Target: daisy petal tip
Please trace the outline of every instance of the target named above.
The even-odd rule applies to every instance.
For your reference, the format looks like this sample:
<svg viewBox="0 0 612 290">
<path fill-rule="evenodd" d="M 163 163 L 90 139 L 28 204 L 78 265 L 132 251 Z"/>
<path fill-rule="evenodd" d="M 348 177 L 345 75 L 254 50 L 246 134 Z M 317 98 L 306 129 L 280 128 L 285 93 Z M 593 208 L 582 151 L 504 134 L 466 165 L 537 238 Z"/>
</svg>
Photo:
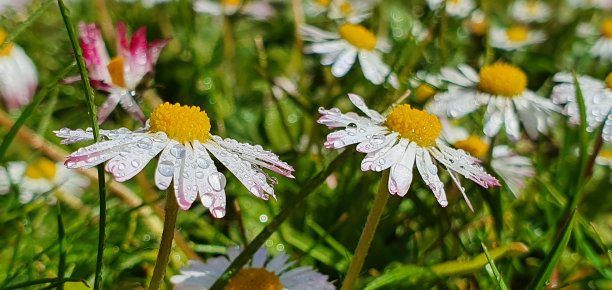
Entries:
<svg viewBox="0 0 612 290">
<path fill-rule="evenodd" d="M 222 218 L 225 216 L 226 212 L 226 211 L 225 207 L 217 207 L 213 208 L 210 208 L 210 212 L 213 217 L 216 218 Z"/>
<path fill-rule="evenodd" d="M 354 105 L 358 107 L 361 106 L 365 105 L 365 103 L 363 99 L 358 95 L 353 93 L 348 93 L 349 98 Z"/>
</svg>

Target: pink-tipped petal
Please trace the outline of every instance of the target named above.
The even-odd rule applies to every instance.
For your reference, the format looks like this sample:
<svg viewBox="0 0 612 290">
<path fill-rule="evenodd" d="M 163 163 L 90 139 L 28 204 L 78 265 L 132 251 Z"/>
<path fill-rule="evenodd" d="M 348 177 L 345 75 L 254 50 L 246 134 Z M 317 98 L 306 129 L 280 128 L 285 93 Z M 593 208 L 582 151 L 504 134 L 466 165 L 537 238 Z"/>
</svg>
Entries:
<svg viewBox="0 0 612 290">
<path fill-rule="evenodd" d="M 111 93 L 108 97 L 107 99 L 99 110 L 97 115 L 98 119 L 98 124 L 101 124 L 107 119 L 110 114 L 115 108 L 119 102 L 120 100 L 120 95 L 116 93 Z"/>
<path fill-rule="evenodd" d="M 83 51 L 83 56 L 85 60 L 91 79 L 102 80 L 106 81 L 111 79 L 106 66 L 107 66 L 110 61 L 99 27 L 94 23 L 89 24 L 85 23 L 79 23 L 80 39 L 80 44 Z"/>
</svg>

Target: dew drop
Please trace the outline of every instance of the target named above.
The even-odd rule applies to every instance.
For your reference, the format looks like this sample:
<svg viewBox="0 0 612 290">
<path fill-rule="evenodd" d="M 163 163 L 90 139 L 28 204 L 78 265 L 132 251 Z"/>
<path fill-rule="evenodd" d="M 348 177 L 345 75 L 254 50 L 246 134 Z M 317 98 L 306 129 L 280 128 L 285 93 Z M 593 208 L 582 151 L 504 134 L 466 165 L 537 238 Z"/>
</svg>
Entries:
<svg viewBox="0 0 612 290">
<path fill-rule="evenodd" d="M 261 214 L 259 217 L 259 221 L 262 223 L 266 223 L 268 220 L 268 216 L 265 214 Z"/>
<path fill-rule="evenodd" d="M 202 158 L 197 158 L 196 162 L 199 167 L 203 169 L 207 169 L 210 165 L 208 161 L 206 159 Z"/>
<path fill-rule="evenodd" d="M 262 191 L 261 187 L 254 186 L 249 189 L 251 193 L 257 196 L 260 196 L 261 197 L 263 193 L 263 189 Z"/>
<path fill-rule="evenodd" d="M 195 175 L 197 179 L 202 179 L 204 177 L 204 173 L 201 171 L 197 171 Z"/>
<path fill-rule="evenodd" d="M 204 206 L 208 208 L 212 206 L 214 200 L 214 196 L 210 193 L 207 193 L 201 196 L 201 201 Z"/>
<path fill-rule="evenodd" d="M 381 158 L 381 160 L 380 158 L 378 162 L 380 165 L 384 165 L 385 163 L 385 159 Z"/>
<path fill-rule="evenodd" d="M 221 207 L 217 207 L 211 211 L 211 214 L 216 218 L 220 218 L 224 217 L 226 212 L 225 208 Z"/>
<path fill-rule="evenodd" d="M 144 138 L 140 140 L 139 140 L 137 144 L 138 147 L 143 149 L 147 150 L 152 148 L 152 143 L 153 141 L 149 138 Z"/>
<path fill-rule="evenodd" d="M 340 148 L 346 145 L 345 144 L 342 140 L 338 140 L 333 142 L 333 147 L 336 148 Z"/>
<path fill-rule="evenodd" d="M 373 135 L 369 142 L 372 144 L 377 145 L 378 145 L 382 144 L 385 140 L 385 136 L 382 134 L 377 134 Z"/>
<path fill-rule="evenodd" d="M 120 170 L 125 170 L 126 167 L 124 163 L 119 163 L 118 168 Z"/>
<path fill-rule="evenodd" d="M 157 132 L 154 137 L 153 140 L 157 142 L 165 142 L 168 138 L 166 133 L 159 131 L 161 132 Z"/>
<path fill-rule="evenodd" d="M 181 159 L 185 157 L 185 155 L 186 151 L 184 146 L 179 144 L 175 144 L 170 150 L 170 153 L 175 157 L 179 159 Z"/>
<path fill-rule="evenodd" d="M 132 160 L 131 163 L 131 165 L 135 168 L 139 167 L 140 166 L 140 162 L 137 160 Z"/>
<path fill-rule="evenodd" d="M 264 173 L 259 172 L 255 174 L 253 178 L 257 184 L 262 185 L 266 184 L 266 177 Z"/>
<path fill-rule="evenodd" d="M 88 163 L 93 163 L 97 161 L 98 159 L 98 157 L 96 156 L 90 156 L 92 157 L 88 157 L 87 160 Z"/>
<path fill-rule="evenodd" d="M 167 177 L 171 177 L 173 175 L 174 171 L 174 167 L 172 162 L 165 160 L 167 161 L 163 161 L 158 164 L 158 170 L 160 174 Z"/>
<path fill-rule="evenodd" d="M 224 189 L 226 185 L 226 179 L 224 175 L 218 172 L 216 172 L 211 174 L 208 178 L 208 182 L 215 191 L 220 191 Z"/>
<path fill-rule="evenodd" d="M 437 174 L 438 169 L 437 168 L 435 165 L 431 165 L 429 166 L 428 167 L 428 171 L 432 174 L 434 175 Z"/>
</svg>

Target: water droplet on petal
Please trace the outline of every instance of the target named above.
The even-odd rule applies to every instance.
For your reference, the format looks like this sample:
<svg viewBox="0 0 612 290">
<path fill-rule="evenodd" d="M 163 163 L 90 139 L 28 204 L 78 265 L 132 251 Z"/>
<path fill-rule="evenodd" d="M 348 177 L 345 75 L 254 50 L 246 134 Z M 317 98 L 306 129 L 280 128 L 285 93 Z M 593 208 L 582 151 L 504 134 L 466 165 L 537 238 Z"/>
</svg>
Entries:
<svg viewBox="0 0 612 290">
<path fill-rule="evenodd" d="M 340 148 L 346 145 L 345 144 L 342 140 L 338 140 L 333 142 L 333 147 L 336 148 Z"/>
<path fill-rule="evenodd" d="M 184 146 L 180 144 L 176 144 L 170 149 L 170 153 L 175 157 L 178 159 L 181 159 L 185 157 L 185 155 L 186 151 Z"/>
<path fill-rule="evenodd" d="M 377 134 L 373 135 L 369 142 L 372 144 L 377 145 L 378 145 L 382 144 L 385 140 L 385 136 L 382 134 Z"/>
<path fill-rule="evenodd" d="M 202 179 L 204 177 L 204 173 L 201 171 L 197 171 L 195 175 L 197 179 Z"/>
<path fill-rule="evenodd" d="M 218 208 L 213 209 L 211 213 L 215 218 L 221 218 L 225 216 L 226 211 L 225 209 L 221 207 L 216 207 Z"/>
<path fill-rule="evenodd" d="M 118 168 L 120 170 L 125 170 L 126 167 L 124 163 L 119 163 Z"/>
<path fill-rule="evenodd" d="M 262 185 L 266 184 L 266 177 L 264 173 L 259 172 L 255 174 L 253 178 L 257 184 Z"/>
<path fill-rule="evenodd" d="M 254 186 L 249 189 L 251 193 L 257 196 L 261 197 L 263 193 L 263 189 L 262 191 L 261 187 Z"/>
<path fill-rule="evenodd" d="M 160 131 L 156 133 L 153 139 L 154 141 L 159 142 L 165 142 L 168 138 L 166 133 Z"/>
<path fill-rule="evenodd" d="M 429 166 L 428 167 L 428 171 L 432 174 L 434 175 L 437 174 L 438 169 L 437 168 L 435 165 L 431 165 Z"/>
<path fill-rule="evenodd" d="M 137 160 L 132 160 L 131 163 L 131 165 L 135 168 L 139 167 L 140 166 L 140 162 Z"/>
<path fill-rule="evenodd" d="M 199 167 L 203 169 L 207 169 L 210 165 L 208 161 L 206 159 L 202 158 L 197 158 L 196 162 Z"/>
<path fill-rule="evenodd" d="M 160 174 L 167 177 L 171 177 L 173 175 L 174 171 L 174 166 L 172 162 L 165 160 L 167 161 L 163 161 L 158 164 L 158 170 Z"/>
<path fill-rule="evenodd" d="M 96 156 L 91 156 L 87 158 L 87 162 L 89 163 L 93 163 L 97 161 L 98 159 L 98 157 Z"/>
<path fill-rule="evenodd" d="M 143 138 L 138 141 L 137 146 L 140 148 L 147 150 L 152 148 L 152 143 L 153 141 L 149 138 Z"/>
<path fill-rule="evenodd" d="M 220 191 L 224 189 L 226 185 L 226 179 L 224 175 L 218 172 L 216 172 L 211 174 L 208 178 L 208 182 L 215 191 Z"/>
<path fill-rule="evenodd" d="M 201 196 L 201 201 L 204 206 L 208 208 L 213 205 L 214 200 L 214 196 L 210 193 L 207 193 Z"/>
</svg>

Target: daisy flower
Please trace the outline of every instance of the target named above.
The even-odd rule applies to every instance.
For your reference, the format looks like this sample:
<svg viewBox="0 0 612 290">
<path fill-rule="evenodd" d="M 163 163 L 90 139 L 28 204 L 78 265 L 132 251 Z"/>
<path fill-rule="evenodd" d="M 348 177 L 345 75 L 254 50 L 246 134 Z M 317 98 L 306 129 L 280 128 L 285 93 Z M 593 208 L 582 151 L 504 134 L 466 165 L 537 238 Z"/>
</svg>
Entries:
<svg viewBox="0 0 612 290">
<path fill-rule="evenodd" d="M 612 168 L 612 150 L 601 150 L 596 159 L 596 163 L 603 166 L 607 166 L 611 168 Z"/>
<path fill-rule="evenodd" d="M 34 64 L 21 47 L 13 43 L 10 43 L 0 50 L 0 95 L 3 99 L 8 110 L 13 110 L 30 103 L 36 90 L 38 84 L 38 80 L 36 68 Z M 7 36 L 4 30 L 0 29 L 0 44 L 4 43 Z"/>
<path fill-rule="evenodd" d="M 266 248 L 262 246 L 254 255 L 250 264 L 246 265 L 230 279 L 225 289 L 235 290 L 240 289 L 285 289 L 289 290 L 308 289 L 315 289 L 328 290 L 336 289 L 332 283 L 328 281 L 328 277 L 315 271 L 309 266 L 300 267 L 288 270 L 295 262 L 287 262 L 289 258 L 285 253 L 280 253 L 269 260 Z M 174 290 L 199 289 L 209 289 L 241 252 L 240 247 L 227 247 L 227 255 L 208 259 L 206 263 L 191 260 L 188 267 L 180 269 L 181 275 L 174 276 L 169 280 L 175 285 Z"/>
<path fill-rule="evenodd" d="M 376 1 L 355 0 L 353 1 L 343 0 L 332 0 L 329 6 L 328 18 L 335 20 L 341 20 L 345 22 L 356 24 L 361 22 L 366 19 L 371 15 L 371 10 Z"/>
<path fill-rule="evenodd" d="M 0 166 L 0 194 L 5 194 L 9 192 L 11 183 L 16 185 L 20 193 L 19 200 L 23 203 L 28 203 L 36 198 L 57 188 L 60 191 L 79 197 L 90 184 L 89 179 L 75 172 L 68 169 L 61 163 L 55 163 L 47 159 L 42 158 L 30 164 L 22 161 L 8 162 L 6 168 Z"/>
<path fill-rule="evenodd" d="M 510 7 L 510 12 L 513 18 L 517 20 L 525 23 L 536 22 L 546 22 L 550 18 L 551 12 L 549 6 L 545 3 L 541 1 L 531 0 L 521 0 L 513 3 Z"/>
<path fill-rule="evenodd" d="M 337 33 L 333 33 L 321 30 L 312 26 L 306 25 L 302 26 L 300 30 L 305 40 L 314 43 L 304 48 L 306 53 L 322 54 L 321 65 L 332 65 L 331 72 L 336 77 L 340 77 L 345 76 L 358 58 L 364 75 L 366 79 L 377 85 L 381 84 L 388 78 L 389 83 L 396 88 L 400 85 L 399 84 L 396 76 L 382 60 L 381 52 L 390 52 L 390 44 L 386 41 L 377 38 L 373 33 L 363 26 L 356 24 L 345 23 L 341 25 Z"/>
<path fill-rule="evenodd" d="M 498 62 L 493 64 L 482 67 L 479 73 L 467 65 L 459 65 L 458 70 L 447 68 L 441 70 L 442 78 L 449 83 L 448 91 L 436 95 L 431 103 L 427 105 L 428 110 L 437 115 L 447 115 L 453 118 L 461 117 L 476 110 L 482 106 L 486 106 L 486 111 L 484 117 L 484 133 L 490 137 L 496 136 L 504 124 L 508 136 L 511 141 L 517 141 L 520 137 L 519 119 L 530 138 L 536 139 L 540 133 L 547 133 L 547 127 L 553 124 L 549 114 L 559 109 L 550 100 L 539 96 L 527 88 L 527 76 L 521 69 L 506 63 Z"/>
<path fill-rule="evenodd" d="M 98 123 L 103 123 L 119 103 L 134 118 L 144 123 L 146 119 L 143 113 L 133 97 L 137 95 L 137 88 L 145 76 L 153 71 L 153 67 L 156 62 L 163 47 L 168 43 L 171 39 L 156 40 L 147 44 L 146 35 L 146 27 L 142 27 L 133 34 L 129 44 L 126 35 L 126 28 L 123 22 L 118 22 L 116 30 L 118 56 L 110 59 L 104 44 L 99 27 L 93 23 L 79 23 L 80 41 L 92 85 L 96 88 L 109 93 L 108 98 L 98 112 Z M 72 77 L 65 82 L 72 82 L 80 79 L 80 77 Z"/>
<path fill-rule="evenodd" d="M 158 4 L 170 2 L 174 1 L 172 0 L 119 0 L 122 2 L 132 3 L 137 2 L 141 2 L 142 6 L 146 8 L 150 8 Z"/>
<path fill-rule="evenodd" d="M 293 167 L 282 161 L 273 153 L 263 150 L 261 146 L 248 144 L 210 134 L 210 120 L 205 111 L 201 111 L 199 107 L 165 103 L 154 110 L 145 127 L 132 132 L 125 128 L 114 130 L 100 130 L 100 135 L 109 140 L 82 148 L 68 156 L 65 165 L 69 168 L 89 168 L 109 160 L 105 168 L 117 181 L 122 182 L 131 178 L 139 172 L 157 155 L 161 152 L 155 175 L 155 184 L 161 190 L 166 190 L 173 182 L 176 199 L 181 209 L 188 210 L 199 194 L 202 204 L 207 207 L 215 218 L 222 218 L 225 214 L 226 199 L 224 190 L 226 183 L 226 177 L 218 171 L 209 153 L 215 157 L 238 178 L 243 185 L 254 195 L 264 200 L 268 199 L 267 193 L 276 198 L 271 184 L 277 184 L 276 180 L 263 172 L 262 167 L 278 173 L 286 177 L 292 178 Z M 91 128 L 85 131 L 64 128 L 55 132 L 58 137 L 63 138 L 62 145 L 93 139 Z"/>
<path fill-rule="evenodd" d="M 474 0 L 427 0 L 427 3 L 430 9 L 431 10 L 435 10 L 441 7 L 443 2 L 447 2 L 445 4 L 446 13 L 451 16 L 459 18 L 464 18 L 474 9 L 475 5 L 473 1 Z"/>
<path fill-rule="evenodd" d="M 612 18 L 606 18 L 602 23 L 600 27 L 600 32 L 601 36 L 595 43 L 590 52 L 593 55 L 600 58 L 605 61 L 609 61 L 612 60 Z"/>
<path fill-rule="evenodd" d="M 492 169 L 504 182 L 513 194 L 518 197 L 526 185 L 526 178 L 535 176 L 535 170 L 530 159 L 513 152 L 507 145 L 498 145 L 493 147 L 492 152 L 492 159 L 490 163 Z M 451 125 L 448 120 L 442 119 L 443 129 L 442 135 L 446 141 L 452 144 L 455 148 L 463 150 L 473 156 L 481 159 L 485 157 L 489 150 L 488 142 L 479 136 L 469 134 L 464 128 Z"/>
<path fill-rule="evenodd" d="M 471 17 L 464 22 L 464 27 L 472 33 L 478 36 L 484 36 L 486 32 L 488 24 L 488 20 L 486 16 L 482 10 L 477 9 L 471 13 Z"/>
<path fill-rule="evenodd" d="M 415 164 L 420 175 L 433 192 L 439 204 L 443 207 L 448 206 L 444 185 L 439 179 L 437 162 L 441 163 L 447 170 L 469 205 L 471 209 L 472 207 L 456 174 L 460 174 L 486 188 L 490 186 L 500 185 L 498 180 L 487 173 L 478 165 L 480 161 L 461 150 L 452 148 L 439 138 L 442 132 L 442 125 L 437 117 L 425 111 L 414 109 L 405 104 L 399 105 L 392 110 L 386 118 L 375 111 L 368 108 L 362 98 L 353 94 L 349 94 L 350 101 L 368 117 L 363 117 L 352 112 L 345 114 L 341 113 L 336 107 L 329 110 L 320 107 L 319 113 L 323 115 L 317 122 L 331 128 L 344 128 L 328 135 L 325 144 L 327 148 L 338 149 L 353 144 L 357 144 L 357 151 L 367 154 L 361 164 L 361 170 L 366 171 L 370 170 L 378 172 L 390 168 L 388 187 L 390 193 L 403 196 L 407 193 L 413 178 L 413 168 Z"/>
<path fill-rule="evenodd" d="M 602 133 L 603 140 L 607 142 L 612 142 L 612 72 L 603 81 L 587 76 L 578 76 L 578 82 L 581 89 L 585 104 L 586 113 L 587 131 L 591 132 L 598 128 L 604 122 L 604 127 Z M 573 76 L 568 73 L 558 73 L 554 76 L 553 80 L 560 83 L 553 88 L 552 97 L 553 102 L 564 105 L 563 113 L 569 117 L 569 123 L 576 125 L 580 123 L 580 115 L 577 102 L 576 93 Z"/>
<path fill-rule="evenodd" d="M 513 27 L 505 28 L 495 27 L 491 28 L 491 46 L 497 48 L 504 50 L 520 50 L 530 45 L 544 42 L 546 39 L 544 32 L 537 30 L 529 30 L 528 28 L 521 26 L 511 26 Z"/>
<path fill-rule="evenodd" d="M 207 0 L 196 0 L 193 4 L 193 9 L 197 12 L 216 16 L 225 15 L 232 15 L 239 12 L 240 13 L 261 21 L 265 21 L 274 16 L 275 12 L 274 8 L 266 1 L 249 1 L 245 3 L 241 0 L 222 0 L 219 2 Z"/>
</svg>

